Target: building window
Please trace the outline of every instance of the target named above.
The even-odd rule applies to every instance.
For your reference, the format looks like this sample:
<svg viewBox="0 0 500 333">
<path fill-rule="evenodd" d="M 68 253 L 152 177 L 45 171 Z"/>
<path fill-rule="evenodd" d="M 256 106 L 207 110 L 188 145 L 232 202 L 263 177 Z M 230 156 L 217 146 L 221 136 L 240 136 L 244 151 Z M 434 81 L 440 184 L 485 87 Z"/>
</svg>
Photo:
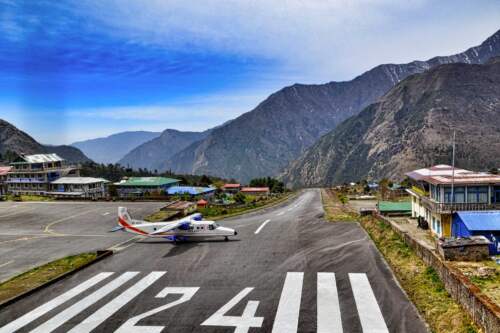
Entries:
<svg viewBox="0 0 500 333">
<path fill-rule="evenodd" d="M 467 190 L 467 202 L 470 203 L 488 203 L 488 187 L 486 186 L 479 186 L 475 187 L 468 187 Z"/>
<path fill-rule="evenodd" d="M 452 197 L 451 194 L 452 190 L 451 187 L 445 187 L 444 190 L 444 195 L 445 203 L 464 203 L 465 201 L 465 187 L 454 187 L 453 191 L 454 195 L 454 199 L 452 201 Z"/>
</svg>

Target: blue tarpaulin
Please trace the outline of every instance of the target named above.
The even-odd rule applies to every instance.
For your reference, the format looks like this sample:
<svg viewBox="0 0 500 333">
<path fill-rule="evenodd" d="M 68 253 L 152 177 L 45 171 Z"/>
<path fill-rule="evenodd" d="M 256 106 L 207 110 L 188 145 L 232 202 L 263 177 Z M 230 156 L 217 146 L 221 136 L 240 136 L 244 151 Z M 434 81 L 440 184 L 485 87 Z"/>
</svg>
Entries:
<svg viewBox="0 0 500 333">
<path fill-rule="evenodd" d="M 453 217 L 452 228 L 452 235 L 455 237 L 467 237 L 481 235 L 489 239 L 492 243 L 490 246 L 490 254 L 500 254 L 500 211 L 464 211 L 460 212 L 456 212 Z"/>
</svg>

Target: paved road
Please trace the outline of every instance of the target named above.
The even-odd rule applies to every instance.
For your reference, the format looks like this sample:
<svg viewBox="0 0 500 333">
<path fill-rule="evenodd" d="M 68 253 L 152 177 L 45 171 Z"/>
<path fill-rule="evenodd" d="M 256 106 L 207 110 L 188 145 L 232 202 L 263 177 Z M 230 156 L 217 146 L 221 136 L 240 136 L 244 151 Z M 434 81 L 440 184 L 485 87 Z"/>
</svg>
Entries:
<svg viewBox="0 0 500 333">
<path fill-rule="evenodd" d="M 106 203 L 84 202 L 80 203 L 68 202 L 45 202 L 41 203 L 29 202 L 0 202 L 0 282 L 31 268 L 67 255 L 107 248 L 131 238 L 131 234 L 119 233 L 107 233 L 116 225 L 117 207 L 124 203 Z M 132 214 L 141 217 L 149 214 L 161 207 L 162 203 L 127 203 Z"/>
<path fill-rule="evenodd" d="M 33 295 L 5 309 L 0 312 L 0 333 L 15 331 L 53 332 L 264 332 L 426 332 L 426 328 L 365 232 L 355 223 L 329 223 L 322 220 L 323 213 L 318 190 L 307 190 L 296 198 L 276 207 L 224 221 L 223 225 L 237 228 L 239 234 L 233 242 L 211 241 L 176 245 L 158 240 L 143 240 L 111 257 Z"/>
</svg>

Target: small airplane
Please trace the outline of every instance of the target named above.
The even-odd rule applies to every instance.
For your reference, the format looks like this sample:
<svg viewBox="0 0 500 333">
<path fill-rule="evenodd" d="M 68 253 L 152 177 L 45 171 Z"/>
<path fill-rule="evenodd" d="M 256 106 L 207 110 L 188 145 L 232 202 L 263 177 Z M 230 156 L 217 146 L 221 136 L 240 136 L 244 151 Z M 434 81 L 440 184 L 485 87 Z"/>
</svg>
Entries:
<svg viewBox="0 0 500 333">
<path fill-rule="evenodd" d="M 178 220 L 169 222 L 150 222 L 132 219 L 128 213 L 126 207 L 118 207 L 118 226 L 112 229 L 111 232 L 120 231 L 120 230 L 148 237 L 168 239 L 175 242 L 179 241 L 183 241 L 191 239 L 203 239 L 215 237 L 222 237 L 227 241 L 229 236 L 236 236 L 237 232 L 234 229 L 223 227 L 213 221 L 204 220 L 199 212 Z"/>
</svg>

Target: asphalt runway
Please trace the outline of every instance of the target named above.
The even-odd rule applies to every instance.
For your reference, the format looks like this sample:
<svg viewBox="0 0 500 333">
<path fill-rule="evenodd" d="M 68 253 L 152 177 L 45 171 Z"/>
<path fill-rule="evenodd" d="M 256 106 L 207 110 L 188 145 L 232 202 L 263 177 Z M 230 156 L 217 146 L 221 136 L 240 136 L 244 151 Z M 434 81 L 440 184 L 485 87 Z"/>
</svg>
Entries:
<svg viewBox="0 0 500 333">
<path fill-rule="evenodd" d="M 331 223 L 323 220 L 323 211 L 318 190 L 307 190 L 295 198 L 275 207 L 220 222 L 224 226 L 236 228 L 239 234 L 228 242 L 220 240 L 174 244 L 167 241 L 148 239 L 142 240 L 108 258 L 26 298 L 0 311 L 0 333 L 21 332 L 209 332 L 427 332 L 426 326 L 398 284 L 390 270 L 363 229 L 356 223 Z"/>
<path fill-rule="evenodd" d="M 68 255 L 108 248 L 132 238 L 132 235 L 124 233 L 108 233 L 117 223 L 117 206 L 126 205 L 132 214 L 140 218 L 149 214 L 162 207 L 161 203 L 79 202 L 0 202 L 0 281 L 3 281 L 26 270 Z"/>
</svg>

